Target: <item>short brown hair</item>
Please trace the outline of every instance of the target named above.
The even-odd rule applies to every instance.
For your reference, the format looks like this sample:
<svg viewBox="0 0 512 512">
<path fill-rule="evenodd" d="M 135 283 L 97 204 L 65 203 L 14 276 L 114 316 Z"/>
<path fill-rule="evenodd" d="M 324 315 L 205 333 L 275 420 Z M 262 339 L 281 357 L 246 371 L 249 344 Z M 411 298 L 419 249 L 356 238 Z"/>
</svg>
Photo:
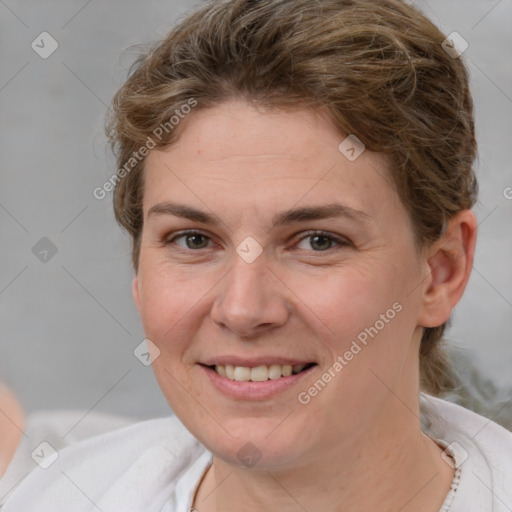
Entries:
<svg viewBox="0 0 512 512">
<path fill-rule="evenodd" d="M 211 107 L 231 99 L 240 98 L 260 106 L 280 108 L 326 108 L 341 134 L 354 134 L 371 150 L 388 155 L 390 178 L 410 217 L 418 247 L 424 247 L 440 237 L 450 217 L 475 205 L 478 187 L 472 167 L 476 152 L 472 102 L 466 69 L 460 58 L 453 58 L 441 47 L 445 36 L 417 8 L 399 0 L 228 0 L 208 2 L 183 20 L 160 42 L 136 61 L 126 82 L 113 98 L 107 131 L 118 160 L 119 170 L 151 138 L 158 147 L 165 147 L 177 140 L 180 131 L 169 128 L 157 142 L 151 135 L 193 98 L 197 109 Z M 133 266 L 137 272 L 143 221 L 142 205 L 144 157 L 117 181 L 114 193 L 115 218 L 133 239 Z M 449 366 L 440 345 L 446 325 L 424 329 L 420 354 L 422 389 L 437 394 L 449 381 Z"/>
</svg>

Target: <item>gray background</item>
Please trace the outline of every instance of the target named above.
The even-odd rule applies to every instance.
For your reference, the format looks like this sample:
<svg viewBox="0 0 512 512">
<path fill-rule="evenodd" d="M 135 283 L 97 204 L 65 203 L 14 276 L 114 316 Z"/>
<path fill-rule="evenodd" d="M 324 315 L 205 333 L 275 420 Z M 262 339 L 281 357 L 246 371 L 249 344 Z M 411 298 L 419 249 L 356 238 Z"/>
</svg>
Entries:
<svg viewBox="0 0 512 512">
<path fill-rule="evenodd" d="M 168 414 L 168 408 L 155 382 L 150 367 L 144 367 L 132 353 L 144 336 L 131 295 L 130 241 L 114 223 L 110 195 L 100 202 L 91 193 L 115 172 L 115 163 L 107 148 L 102 129 L 106 105 L 123 80 L 138 50 L 130 45 L 150 42 L 164 36 L 174 21 L 195 3 L 188 1 L 34 1 L 0 0 L 0 249 L 0 377 L 13 388 L 28 411 L 61 408 L 76 408 L 125 414 L 140 418 Z M 454 345 L 469 353 L 482 373 L 503 389 L 512 387 L 512 235 L 511 230 L 512 200 L 505 197 L 504 190 L 512 185 L 512 58 L 512 1 L 434 0 L 418 3 L 446 34 L 457 31 L 470 43 L 464 57 L 469 65 L 476 108 L 480 154 L 477 165 L 482 195 L 475 211 L 479 220 L 479 240 L 474 269 L 466 294 L 457 308 L 448 335 Z M 31 43 L 42 31 L 50 32 L 60 46 L 46 61 L 32 50 Z M 49 238 L 58 250 L 46 263 L 38 260 L 31 249 L 43 237 Z"/>
</svg>

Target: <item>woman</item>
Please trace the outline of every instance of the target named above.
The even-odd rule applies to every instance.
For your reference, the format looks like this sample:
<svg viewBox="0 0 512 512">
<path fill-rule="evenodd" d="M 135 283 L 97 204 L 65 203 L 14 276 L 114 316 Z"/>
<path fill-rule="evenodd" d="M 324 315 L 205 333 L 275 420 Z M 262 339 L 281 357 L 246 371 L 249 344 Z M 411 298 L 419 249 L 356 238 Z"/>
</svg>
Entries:
<svg viewBox="0 0 512 512">
<path fill-rule="evenodd" d="M 468 281 L 474 256 L 477 224 L 472 209 L 478 189 L 472 167 L 476 150 L 472 106 L 466 71 L 452 43 L 415 8 L 398 0 L 267 0 L 210 2 L 185 19 L 141 60 L 114 99 L 109 133 L 118 157 L 115 198 L 116 218 L 132 237 L 135 274 L 133 293 L 148 340 L 147 357 L 175 417 L 143 423 L 66 448 L 49 468 L 35 470 L 6 502 L 5 511 L 211 511 L 254 510 L 504 511 L 512 509 L 512 434 L 484 417 L 430 396 L 441 392 L 448 368 L 440 343 L 444 328 Z"/>
</svg>

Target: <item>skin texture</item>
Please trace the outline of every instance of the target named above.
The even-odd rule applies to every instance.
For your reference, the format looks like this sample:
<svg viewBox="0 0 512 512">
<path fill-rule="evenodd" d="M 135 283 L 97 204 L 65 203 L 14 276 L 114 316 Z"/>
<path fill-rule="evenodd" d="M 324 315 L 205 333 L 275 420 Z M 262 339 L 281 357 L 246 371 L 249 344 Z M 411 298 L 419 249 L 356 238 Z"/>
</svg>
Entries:
<svg viewBox="0 0 512 512">
<path fill-rule="evenodd" d="M 161 352 L 153 363 L 154 373 L 171 408 L 193 435 L 214 454 L 214 461 L 200 485 L 194 504 L 197 511 L 320 510 L 438 511 L 451 484 L 454 471 L 440 458 L 441 448 L 420 431 L 418 393 L 418 357 L 422 328 L 443 324 L 462 295 L 471 271 L 476 235 L 476 217 L 467 209 L 453 218 L 443 238 L 425 250 L 416 249 L 408 215 L 388 179 L 384 156 L 366 151 L 352 163 L 337 148 L 345 137 L 336 131 L 326 114 L 298 108 L 294 111 L 258 110 L 243 102 L 233 101 L 189 115 L 177 144 L 149 153 L 145 168 L 144 223 L 139 270 L 133 282 L 133 294 L 147 336 Z M 212 386 L 199 362 L 218 355 L 291 357 L 318 363 L 298 386 L 264 400 L 241 400 L 226 396 Z M 348 348 L 359 333 L 374 324 L 397 302 L 403 307 L 306 406 L 297 400 L 298 393 L 309 389 Z M 337 202 L 364 212 L 372 218 L 366 225 L 344 218 L 313 220 L 272 228 L 272 217 L 282 210 Z M 152 205 L 168 201 L 179 202 L 218 216 L 221 224 L 212 226 L 166 214 L 147 216 Z M 250 265 L 236 253 L 237 246 L 250 235 L 264 248 L 262 254 Z M 249 441 L 260 458 L 253 467 L 245 466 L 236 454 Z M 349 244 L 339 244 L 308 236 L 308 230 L 321 230 Z M 175 236 L 185 229 L 196 229 L 207 237 L 189 241 Z"/>
</svg>

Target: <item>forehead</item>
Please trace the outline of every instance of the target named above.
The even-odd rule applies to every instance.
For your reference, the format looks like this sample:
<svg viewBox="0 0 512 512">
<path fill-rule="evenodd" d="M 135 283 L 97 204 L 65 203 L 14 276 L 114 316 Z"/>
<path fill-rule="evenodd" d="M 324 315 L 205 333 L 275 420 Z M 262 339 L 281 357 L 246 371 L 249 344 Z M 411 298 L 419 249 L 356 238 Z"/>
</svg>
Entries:
<svg viewBox="0 0 512 512">
<path fill-rule="evenodd" d="M 201 205 L 201 197 L 219 201 L 226 209 L 230 204 L 239 208 L 249 209 L 273 203 L 288 207 L 300 201 L 329 203 L 342 201 L 350 207 L 365 210 L 370 215 L 376 215 L 379 209 L 396 204 L 397 196 L 389 178 L 385 160 L 382 155 L 366 151 L 352 161 L 338 148 L 347 136 L 337 131 L 327 115 L 323 112 L 308 110 L 257 110 L 243 102 L 229 102 L 210 109 L 198 110 L 183 120 L 184 126 L 180 138 L 167 149 L 151 151 L 146 160 L 144 206 L 145 216 L 153 204 L 178 197 L 186 197 L 196 205 Z"/>
<path fill-rule="evenodd" d="M 267 159 L 276 158 L 292 160 L 312 160 L 330 156 L 339 156 L 338 146 L 345 136 L 338 132 L 326 111 L 298 108 L 285 110 L 276 108 L 270 109 L 255 107 L 241 101 L 229 101 L 212 108 L 195 110 L 182 121 L 184 128 L 177 142 L 168 149 L 177 157 L 185 153 L 187 157 L 211 162 L 249 158 L 256 159 Z"/>
</svg>

